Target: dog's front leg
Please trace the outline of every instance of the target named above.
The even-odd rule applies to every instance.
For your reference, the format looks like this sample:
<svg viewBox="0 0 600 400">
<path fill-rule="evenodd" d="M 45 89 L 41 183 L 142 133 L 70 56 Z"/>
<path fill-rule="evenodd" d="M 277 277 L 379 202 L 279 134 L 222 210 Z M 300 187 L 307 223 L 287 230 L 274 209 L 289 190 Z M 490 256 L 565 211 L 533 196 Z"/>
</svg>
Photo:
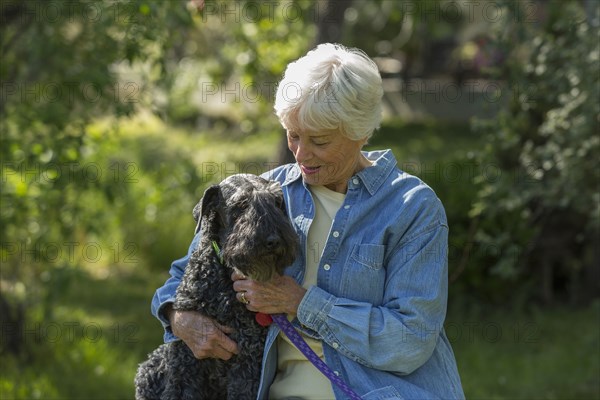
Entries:
<svg viewBox="0 0 600 400">
<path fill-rule="evenodd" d="M 203 400 L 208 399 L 203 391 L 200 389 L 203 385 L 202 381 L 204 378 L 199 365 L 200 361 L 194 357 L 193 353 L 183 341 L 180 341 L 171 343 L 167 360 L 165 379 L 165 389 L 160 399 L 163 400 Z"/>
<path fill-rule="evenodd" d="M 227 400 L 256 400 L 260 382 L 262 351 L 251 354 L 241 354 L 237 355 L 228 372 L 227 387 Z"/>
</svg>

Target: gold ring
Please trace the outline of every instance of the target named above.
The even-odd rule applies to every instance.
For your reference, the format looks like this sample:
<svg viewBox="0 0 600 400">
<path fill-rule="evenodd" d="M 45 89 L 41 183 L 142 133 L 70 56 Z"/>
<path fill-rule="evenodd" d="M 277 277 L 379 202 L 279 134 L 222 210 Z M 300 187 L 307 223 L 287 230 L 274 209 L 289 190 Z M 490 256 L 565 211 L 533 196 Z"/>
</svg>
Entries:
<svg viewBox="0 0 600 400">
<path fill-rule="evenodd" d="M 243 304 L 248 305 L 250 303 L 245 297 L 245 293 L 247 292 L 241 292 L 240 296 L 240 300 Z"/>
</svg>

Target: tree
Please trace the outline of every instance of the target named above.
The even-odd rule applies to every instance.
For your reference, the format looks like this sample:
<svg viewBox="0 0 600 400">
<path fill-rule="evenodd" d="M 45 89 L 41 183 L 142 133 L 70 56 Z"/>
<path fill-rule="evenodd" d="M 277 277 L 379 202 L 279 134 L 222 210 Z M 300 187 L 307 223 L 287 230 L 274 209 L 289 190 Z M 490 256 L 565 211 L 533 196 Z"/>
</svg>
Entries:
<svg viewBox="0 0 600 400">
<path fill-rule="evenodd" d="M 561 296 L 573 302 L 588 300 L 596 296 L 599 288 L 597 271 L 600 210 L 600 139 L 598 135 L 600 108 L 598 101 L 600 57 L 597 2 L 590 20 L 579 3 L 552 1 L 547 6 L 547 19 L 534 24 L 522 20 L 518 3 L 511 3 L 504 9 L 506 20 L 498 34 L 500 43 L 509 55 L 505 69 L 500 72 L 510 84 L 510 99 L 505 109 L 490 121 L 479 121 L 474 127 L 489 138 L 489 144 L 479 157 L 483 173 L 479 178 L 479 195 L 471 213 L 478 225 L 476 240 L 497 251 L 482 260 L 491 266 L 480 265 L 493 277 L 511 286 L 518 281 L 523 299 L 538 299 L 549 304 Z"/>
<path fill-rule="evenodd" d="M 106 185 L 114 183 L 90 178 L 88 174 L 102 172 L 81 163 L 82 154 L 93 151 L 87 125 L 92 118 L 108 114 L 130 115 L 143 98 L 143 89 L 138 82 L 120 79 L 117 71 L 119 65 L 143 62 L 156 69 L 158 76 L 165 73 L 165 61 L 178 39 L 177 31 L 191 25 L 192 21 L 183 1 L 154 1 L 134 0 L 129 2 L 62 0 L 42 1 L 2 1 L 0 26 L 1 42 L 0 155 L 2 160 L 1 205 L 1 256 L 2 260 L 0 301 L 3 309 L 1 322 L 18 326 L 5 339 L 14 346 L 20 338 L 18 325 L 22 324 L 25 311 L 59 289 L 43 283 L 53 277 L 57 278 L 69 264 L 68 260 L 50 268 L 43 266 L 60 251 L 68 251 L 68 244 L 77 242 L 88 232 L 102 232 L 103 217 L 82 200 L 84 193 L 92 191 L 94 197 L 105 197 L 110 202 L 111 192 Z M 52 305 L 48 302 L 45 312 L 50 314 Z M 124 167 L 115 161 L 114 168 Z"/>
</svg>

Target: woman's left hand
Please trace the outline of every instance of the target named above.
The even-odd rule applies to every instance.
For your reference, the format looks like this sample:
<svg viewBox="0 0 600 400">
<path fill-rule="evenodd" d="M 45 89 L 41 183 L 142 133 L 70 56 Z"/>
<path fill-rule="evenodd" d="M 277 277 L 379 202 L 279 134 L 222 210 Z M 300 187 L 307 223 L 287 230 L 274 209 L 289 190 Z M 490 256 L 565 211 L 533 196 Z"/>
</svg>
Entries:
<svg viewBox="0 0 600 400">
<path fill-rule="evenodd" d="M 245 303 L 248 310 L 268 314 L 273 314 L 282 313 L 295 315 L 306 291 L 302 286 L 298 285 L 294 279 L 288 276 L 276 275 L 268 281 L 264 282 L 255 281 L 235 271 L 230 278 L 234 281 L 233 288 L 237 292 L 236 297 L 240 302 Z"/>
</svg>

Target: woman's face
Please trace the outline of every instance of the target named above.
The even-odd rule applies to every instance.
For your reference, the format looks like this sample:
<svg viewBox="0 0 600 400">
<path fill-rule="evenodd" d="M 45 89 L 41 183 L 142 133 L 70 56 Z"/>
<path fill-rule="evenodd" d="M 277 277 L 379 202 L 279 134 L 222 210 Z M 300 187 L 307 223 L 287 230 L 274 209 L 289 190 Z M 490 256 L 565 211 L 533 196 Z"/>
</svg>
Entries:
<svg viewBox="0 0 600 400">
<path fill-rule="evenodd" d="M 288 130 L 287 135 L 288 145 L 300 167 L 303 179 L 308 184 L 325 186 L 331 190 L 341 193 L 346 193 L 348 179 L 357 172 L 370 165 L 369 161 L 364 157 L 360 151 L 367 139 L 355 141 L 344 136 L 336 130 L 327 130 L 314 132 L 310 131 Z"/>
</svg>

